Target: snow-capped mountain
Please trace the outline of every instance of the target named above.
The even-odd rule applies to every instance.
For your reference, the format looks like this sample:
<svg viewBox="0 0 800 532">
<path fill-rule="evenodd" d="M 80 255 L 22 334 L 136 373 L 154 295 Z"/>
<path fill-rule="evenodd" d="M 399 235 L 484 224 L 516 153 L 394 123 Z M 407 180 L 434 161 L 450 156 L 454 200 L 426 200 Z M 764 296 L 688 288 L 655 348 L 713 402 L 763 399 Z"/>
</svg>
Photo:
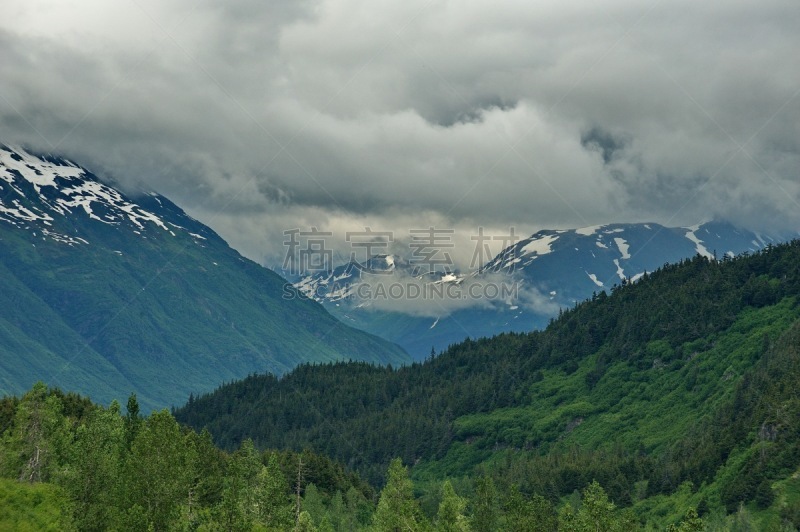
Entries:
<svg viewBox="0 0 800 532">
<path fill-rule="evenodd" d="M 133 391 L 147 409 L 183 403 L 191 392 L 209 391 L 225 380 L 240 379 L 253 372 L 283 373 L 300 363 L 350 359 L 397 363 L 410 360 L 398 346 L 340 323 L 319 305 L 300 295 L 279 276 L 236 253 L 212 230 L 191 217 L 166 198 L 155 193 L 128 194 L 67 159 L 30 153 L 24 149 L 0 145 L 0 394 L 23 392 L 37 380 L 90 395 L 103 403 L 115 398 L 122 401 Z"/>
<path fill-rule="evenodd" d="M 21 229 L 37 232 L 40 239 L 73 245 L 88 244 L 85 239 L 70 233 L 78 233 L 74 224 L 63 233 L 57 232 L 55 228 L 63 225 L 66 220 L 74 221 L 78 212 L 89 219 L 111 226 L 127 226 L 144 238 L 143 232 L 160 229 L 174 235 L 174 230 L 180 230 L 195 238 L 205 240 L 206 236 L 190 232 L 183 227 L 168 222 L 139 204 L 127 198 L 118 190 L 101 182 L 93 175 L 79 166 L 65 159 L 49 156 L 35 156 L 20 148 L 11 148 L 0 144 L 0 177 L 3 194 L 0 205 L 0 220 Z M 151 193 L 151 201 L 163 206 L 159 195 Z"/>
<path fill-rule="evenodd" d="M 655 223 L 639 224 L 612 224 L 569 230 L 543 230 L 507 248 L 482 268 L 482 272 L 502 272 L 521 276 L 526 282 L 555 297 L 563 304 L 570 304 L 590 296 L 592 291 L 608 288 L 626 281 L 634 281 L 647 271 L 651 272 L 666 263 L 672 263 L 699 254 L 708 258 L 732 257 L 742 253 L 756 251 L 782 238 L 747 231 L 722 222 L 709 222 L 689 227 L 668 228 Z"/>
<path fill-rule="evenodd" d="M 426 281 L 432 283 L 449 282 L 466 286 L 477 283 L 519 283 L 516 297 L 498 298 L 452 309 L 442 308 L 438 315 L 435 301 L 430 302 L 430 312 L 410 314 L 400 300 L 394 309 L 389 303 L 378 308 L 369 300 L 359 296 L 359 283 L 375 282 L 376 276 L 363 273 L 351 264 L 341 266 L 330 272 L 316 272 L 296 280 L 295 286 L 304 293 L 322 303 L 335 315 L 353 325 L 403 345 L 416 358 L 427 357 L 432 347 L 438 351 L 466 337 L 490 336 L 505 331 L 524 331 L 545 326 L 561 307 L 569 307 L 597 292 L 625 282 L 634 282 L 646 272 L 651 272 L 666 264 L 699 255 L 720 259 L 758 250 L 794 235 L 764 235 L 738 228 L 727 223 L 714 221 L 689 227 L 668 228 L 655 223 L 613 224 L 569 230 L 544 230 L 512 244 L 476 271 L 439 275 Z M 385 273 L 411 275 L 409 261 L 393 254 Z M 378 271 L 386 260 L 386 256 L 373 257 Z"/>
<path fill-rule="evenodd" d="M 398 277 L 414 279 L 423 283 L 445 283 L 462 281 L 466 276 L 456 272 L 428 271 L 421 273 L 418 265 L 396 254 L 384 254 L 371 257 L 363 264 L 352 260 L 329 271 L 319 271 L 299 277 L 293 285 L 307 296 L 320 302 L 337 304 L 344 301 L 351 300 L 358 297 L 357 288 L 359 284 L 365 281 L 397 280 Z"/>
</svg>

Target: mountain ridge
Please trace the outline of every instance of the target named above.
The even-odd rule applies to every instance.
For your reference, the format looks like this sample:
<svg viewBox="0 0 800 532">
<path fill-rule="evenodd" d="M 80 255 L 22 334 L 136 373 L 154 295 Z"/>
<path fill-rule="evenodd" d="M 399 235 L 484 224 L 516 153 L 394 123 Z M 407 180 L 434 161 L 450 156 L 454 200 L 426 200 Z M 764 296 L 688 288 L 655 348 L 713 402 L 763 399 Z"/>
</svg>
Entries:
<svg viewBox="0 0 800 532">
<path fill-rule="evenodd" d="M 568 230 L 541 230 L 510 245 L 478 268 L 467 272 L 436 272 L 421 276 L 413 272 L 414 261 L 399 255 L 377 255 L 359 268 L 347 263 L 328 271 L 315 272 L 292 280 L 296 288 L 324 305 L 335 315 L 349 324 L 403 345 L 416 360 L 423 360 L 432 350 L 441 351 L 467 337 L 475 338 L 513 331 L 520 332 L 543 328 L 562 309 L 568 308 L 602 290 L 608 291 L 613 285 L 637 281 L 644 273 L 698 254 L 710 258 L 756 252 L 771 244 L 789 239 L 793 235 L 768 235 L 742 229 L 725 222 L 713 221 L 687 227 L 667 227 L 654 223 L 615 223 Z M 466 305 L 462 299 L 449 309 L 447 300 L 437 307 L 436 300 L 417 303 L 412 314 L 404 311 L 405 302 L 383 301 L 379 308 L 368 298 L 359 297 L 359 284 L 384 283 L 409 278 L 423 284 L 448 283 L 465 287 L 472 285 L 511 287 L 510 297 L 499 297 Z M 364 271 L 375 270 L 382 275 L 369 276 Z M 391 264 L 385 262 L 385 257 L 391 257 Z"/>
<path fill-rule="evenodd" d="M 299 296 L 284 300 L 284 291 L 294 292 L 279 275 L 241 256 L 211 229 L 190 217 L 167 198 L 151 192 L 135 199 L 106 184 L 89 171 L 66 159 L 37 155 L 3 145 L 0 151 L 0 268 L 4 271 L 0 321 L 0 388 L 6 393 L 22 392 L 43 375 L 53 376 L 52 384 L 85 393 L 103 402 L 136 392 L 145 408 L 161 408 L 184 401 L 191 392 L 269 368 L 281 374 L 303 361 L 325 361 L 349 358 L 399 364 L 409 360 L 402 349 L 378 338 L 345 326 L 314 302 Z"/>
<path fill-rule="evenodd" d="M 465 341 L 424 362 L 393 370 L 362 364 L 303 365 L 280 378 L 264 374 L 226 385 L 175 411 L 176 419 L 197 429 L 208 428 L 220 446 L 233 449 L 248 437 L 264 447 L 314 448 L 353 467 L 372 482 L 382 483 L 386 464 L 396 455 L 412 467 L 412 475 L 423 493 L 447 477 L 467 491 L 477 477 L 490 476 L 497 485 L 562 502 L 594 479 L 600 482 L 611 498 L 660 529 L 694 506 L 703 516 L 733 514 L 745 507 L 773 526 L 782 522 L 786 500 L 797 508 L 798 428 L 791 422 L 800 410 L 794 384 L 800 363 L 800 241 L 795 240 L 743 257 L 715 261 L 699 255 L 644 275 L 639 282 L 616 287 L 565 311 L 544 331 L 502 334 L 493 338 Z M 285 398 L 303 396 L 303 405 Z"/>
</svg>

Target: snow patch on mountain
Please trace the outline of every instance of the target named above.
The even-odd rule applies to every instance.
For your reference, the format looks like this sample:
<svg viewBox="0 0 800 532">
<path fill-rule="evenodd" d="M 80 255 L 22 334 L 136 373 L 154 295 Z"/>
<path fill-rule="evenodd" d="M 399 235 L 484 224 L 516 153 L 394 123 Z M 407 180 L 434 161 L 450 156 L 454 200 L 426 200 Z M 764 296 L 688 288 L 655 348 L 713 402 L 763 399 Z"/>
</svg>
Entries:
<svg viewBox="0 0 800 532">
<path fill-rule="evenodd" d="M 552 244 L 560 237 L 557 235 L 544 235 L 539 238 L 531 240 L 526 244 L 524 246 L 521 251 L 523 255 L 531 254 L 542 255 L 548 254 L 552 252 Z"/>
<path fill-rule="evenodd" d="M 594 283 L 596 285 L 599 287 L 603 287 L 604 286 L 603 282 L 600 281 L 594 273 L 590 273 L 586 272 L 588 276 Z"/>
<path fill-rule="evenodd" d="M 714 259 L 713 254 L 711 254 L 703 244 L 703 241 L 696 236 L 696 232 L 700 229 L 700 224 L 696 224 L 696 225 L 683 228 L 688 230 L 684 236 L 695 244 L 695 248 L 697 253 L 709 259 Z"/>
<path fill-rule="evenodd" d="M 616 267 L 616 272 L 618 276 L 621 280 L 625 280 L 624 269 L 620 266 L 619 261 L 619 259 L 614 259 L 613 261 Z"/>
<path fill-rule="evenodd" d="M 622 238 L 616 237 L 615 236 L 614 241 L 623 258 L 621 259 L 629 259 L 632 257 L 629 253 L 629 246 L 626 240 Z"/>
<path fill-rule="evenodd" d="M 760 233 L 755 233 L 756 238 L 757 238 L 760 243 L 762 247 L 766 247 L 768 244 L 768 243 Z"/>
<path fill-rule="evenodd" d="M 604 227 L 604 225 L 594 225 L 596 226 L 591 226 L 575 229 L 575 233 L 579 235 L 586 236 L 590 236 L 596 232 L 600 229 Z"/>
<path fill-rule="evenodd" d="M 0 202 L 0 215 L 5 215 L 8 221 L 15 225 L 14 220 L 19 220 L 29 222 L 42 221 L 48 225 L 53 221 L 52 217 L 41 211 L 38 215 L 20 204 L 19 200 L 15 199 L 11 203 L 11 207 L 7 207 Z"/>
<path fill-rule="evenodd" d="M 66 217 L 81 211 L 92 220 L 108 225 L 119 226 L 126 224 L 133 225 L 134 233 L 146 238 L 142 232 L 152 225 L 175 236 L 159 216 L 125 197 L 116 189 L 99 181 L 91 174 L 71 161 L 55 157 L 34 155 L 21 148 L 0 144 L 0 189 L 7 192 L 0 200 L 0 220 L 22 228 L 25 223 L 34 223 L 40 226 L 52 226 L 56 215 Z M 87 243 L 85 239 L 60 234 L 53 231 L 41 232 L 54 241 L 68 244 Z M 190 234 L 197 239 L 205 239 L 202 235 Z M 158 204 L 164 206 L 157 197 Z"/>
<path fill-rule="evenodd" d="M 55 164 L 32 155 L 20 148 L 0 149 L 0 165 L 5 168 L 0 169 L 0 177 L 13 184 L 14 171 L 31 183 L 37 192 L 41 195 L 41 188 L 46 186 L 57 187 L 56 178 L 78 178 L 86 174 L 85 170 L 68 161 L 64 160 L 64 164 Z"/>
<path fill-rule="evenodd" d="M 42 232 L 46 237 L 56 242 L 62 243 L 66 244 L 70 246 L 81 244 L 89 244 L 88 240 L 78 237 L 74 237 L 51 231 L 47 229 L 43 229 Z M 121 255 L 121 252 L 116 252 Z"/>
</svg>

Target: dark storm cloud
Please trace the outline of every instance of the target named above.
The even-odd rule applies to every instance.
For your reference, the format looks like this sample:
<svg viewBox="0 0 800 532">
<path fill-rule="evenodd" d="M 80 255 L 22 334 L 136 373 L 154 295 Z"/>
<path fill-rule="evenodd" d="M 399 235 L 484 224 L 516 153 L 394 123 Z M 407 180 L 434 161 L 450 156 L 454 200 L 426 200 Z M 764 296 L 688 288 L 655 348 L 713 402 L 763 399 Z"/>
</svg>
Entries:
<svg viewBox="0 0 800 532">
<path fill-rule="evenodd" d="M 606 164 L 610 163 L 616 153 L 623 149 L 628 141 L 623 137 L 615 134 L 600 127 L 594 126 L 581 135 L 581 145 L 585 148 L 591 150 L 597 150 L 602 154 L 603 162 Z"/>
<path fill-rule="evenodd" d="M 677 225 L 718 217 L 760 228 L 797 229 L 800 225 L 800 125 L 800 74 L 795 57 L 800 45 L 800 12 L 793 1 L 732 1 L 720 4 L 613 1 L 592 4 L 555 2 L 368 2 L 349 0 L 214 3 L 81 1 L 62 6 L 31 1 L 10 0 L 0 25 L 0 138 L 66 154 L 132 187 L 144 185 L 166 194 L 250 256 L 273 264 L 281 260 L 283 229 L 315 225 L 343 232 L 368 225 L 404 233 L 413 225 L 439 224 L 474 232 L 477 227 L 509 228 L 573 227 L 615 221 L 649 220 Z"/>
</svg>

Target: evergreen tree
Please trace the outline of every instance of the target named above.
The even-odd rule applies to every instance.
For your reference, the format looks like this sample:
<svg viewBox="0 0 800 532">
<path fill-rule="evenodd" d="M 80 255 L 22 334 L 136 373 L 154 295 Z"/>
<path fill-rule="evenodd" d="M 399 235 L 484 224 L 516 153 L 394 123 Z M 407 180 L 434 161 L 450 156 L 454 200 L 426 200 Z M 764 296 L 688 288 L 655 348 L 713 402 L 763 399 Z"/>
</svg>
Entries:
<svg viewBox="0 0 800 532">
<path fill-rule="evenodd" d="M 449 480 L 445 480 L 442 489 L 442 498 L 440 503 L 435 521 L 435 530 L 443 532 L 466 532 L 471 530 L 468 519 L 464 514 L 466 506 L 466 500 L 457 495 Z"/>
<path fill-rule="evenodd" d="M 582 491 L 582 502 L 580 508 L 576 513 L 571 505 L 566 505 L 559 514 L 558 521 L 558 529 L 570 532 L 620 532 L 638 529 L 638 525 L 630 513 L 617 511 L 615 504 L 609 500 L 605 491 L 597 481 L 594 481 Z"/>
<path fill-rule="evenodd" d="M 263 467 L 260 460 L 259 454 L 252 441 L 248 439 L 242 445 L 231 457 L 229 462 L 222 492 L 222 498 L 218 510 L 223 525 L 229 530 L 251 530 L 254 521 L 260 518 L 259 508 L 260 502 L 260 493 L 258 488 L 260 471 Z"/>
<path fill-rule="evenodd" d="M 136 394 L 132 393 L 127 400 L 126 409 L 126 414 L 124 420 L 125 435 L 126 449 L 130 450 L 133 443 L 137 435 L 142 422 L 140 415 L 140 410 Z"/>
<path fill-rule="evenodd" d="M 308 512 L 314 523 L 321 523 L 327 515 L 327 513 L 322 496 L 316 486 L 312 482 L 305 487 L 305 490 L 302 500 L 302 510 Z"/>
<path fill-rule="evenodd" d="M 424 530 L 425 522 L 417 503 L 413 496 L 413 485 L 408 475 L 407 469 L 399 458 L 394 458 L 390 464 L 388 471 L 388 479 L 386 485 L 382 491 L 373 520 L 373 525 L 376 531 L 385 532 L 392 532 Z"/>
<path fill-rule="evenodd" d="M 331 498 L 328 511 L 332 528 L 336 532 L 345 532 L 346 509 L 341 490 L 337 490 Z"/>
<path fill-rule="evenodd" d="M 294 528 L 294 532 L 318 532 L 318 529 L 314 525 L 313 520 L 307 511 L 301 511 L 298 517 L 297 522 Z"/>
<path fill-rule="evenodd" d="M 705 524 L 701 518 L 699 517 L 697 512 L 694 508 L 690 508 L 685 515 L 684 519 L 677 525 L 669 525 L 666 530 L 668 532 L 700 532 L 705 530 Z"/>
<path fill-rule="evenodd" d="M 259 495 L 259 517 L 261 522 L 271 529 L 288 529 L 295 521 L 293 514 L 293 507 L 289 495 L 289 487 L 286 478 L 281 470 L 276 453 L 271 453 L 266 467 L 261 469 L 258 477 Z"/>
<path fill-rule="evenodd" d="M 373 506 L 366 499 L 362 493 L 354 487 L 350 487 L 345 494 L 346 513 L 345 524 L 345 530 L 352 530 L 363 527 L 372 522 L 373 518 Z"/>
<path fill-rule="evenodd" d="M 555 529 L 557 524 L 556 516 L 551 504 L 541 496 L 535 495 L 529 500 L 520 492 L 517 486 L 513 485 L 507 498 L 505 506 L 505 529 L 510 531 L 527 532 L 543 532 Z"/>
<path fill-rule="evenodd" d="M 475 480 L 475 492 L 473 502 L 473 506 L 472 519 L 475 530 L 482 531 L 491 531 L 496 529 L 498 518 L 498 494 L 494 483 L 490 476 L 484 475 Z"/>
</svg>

